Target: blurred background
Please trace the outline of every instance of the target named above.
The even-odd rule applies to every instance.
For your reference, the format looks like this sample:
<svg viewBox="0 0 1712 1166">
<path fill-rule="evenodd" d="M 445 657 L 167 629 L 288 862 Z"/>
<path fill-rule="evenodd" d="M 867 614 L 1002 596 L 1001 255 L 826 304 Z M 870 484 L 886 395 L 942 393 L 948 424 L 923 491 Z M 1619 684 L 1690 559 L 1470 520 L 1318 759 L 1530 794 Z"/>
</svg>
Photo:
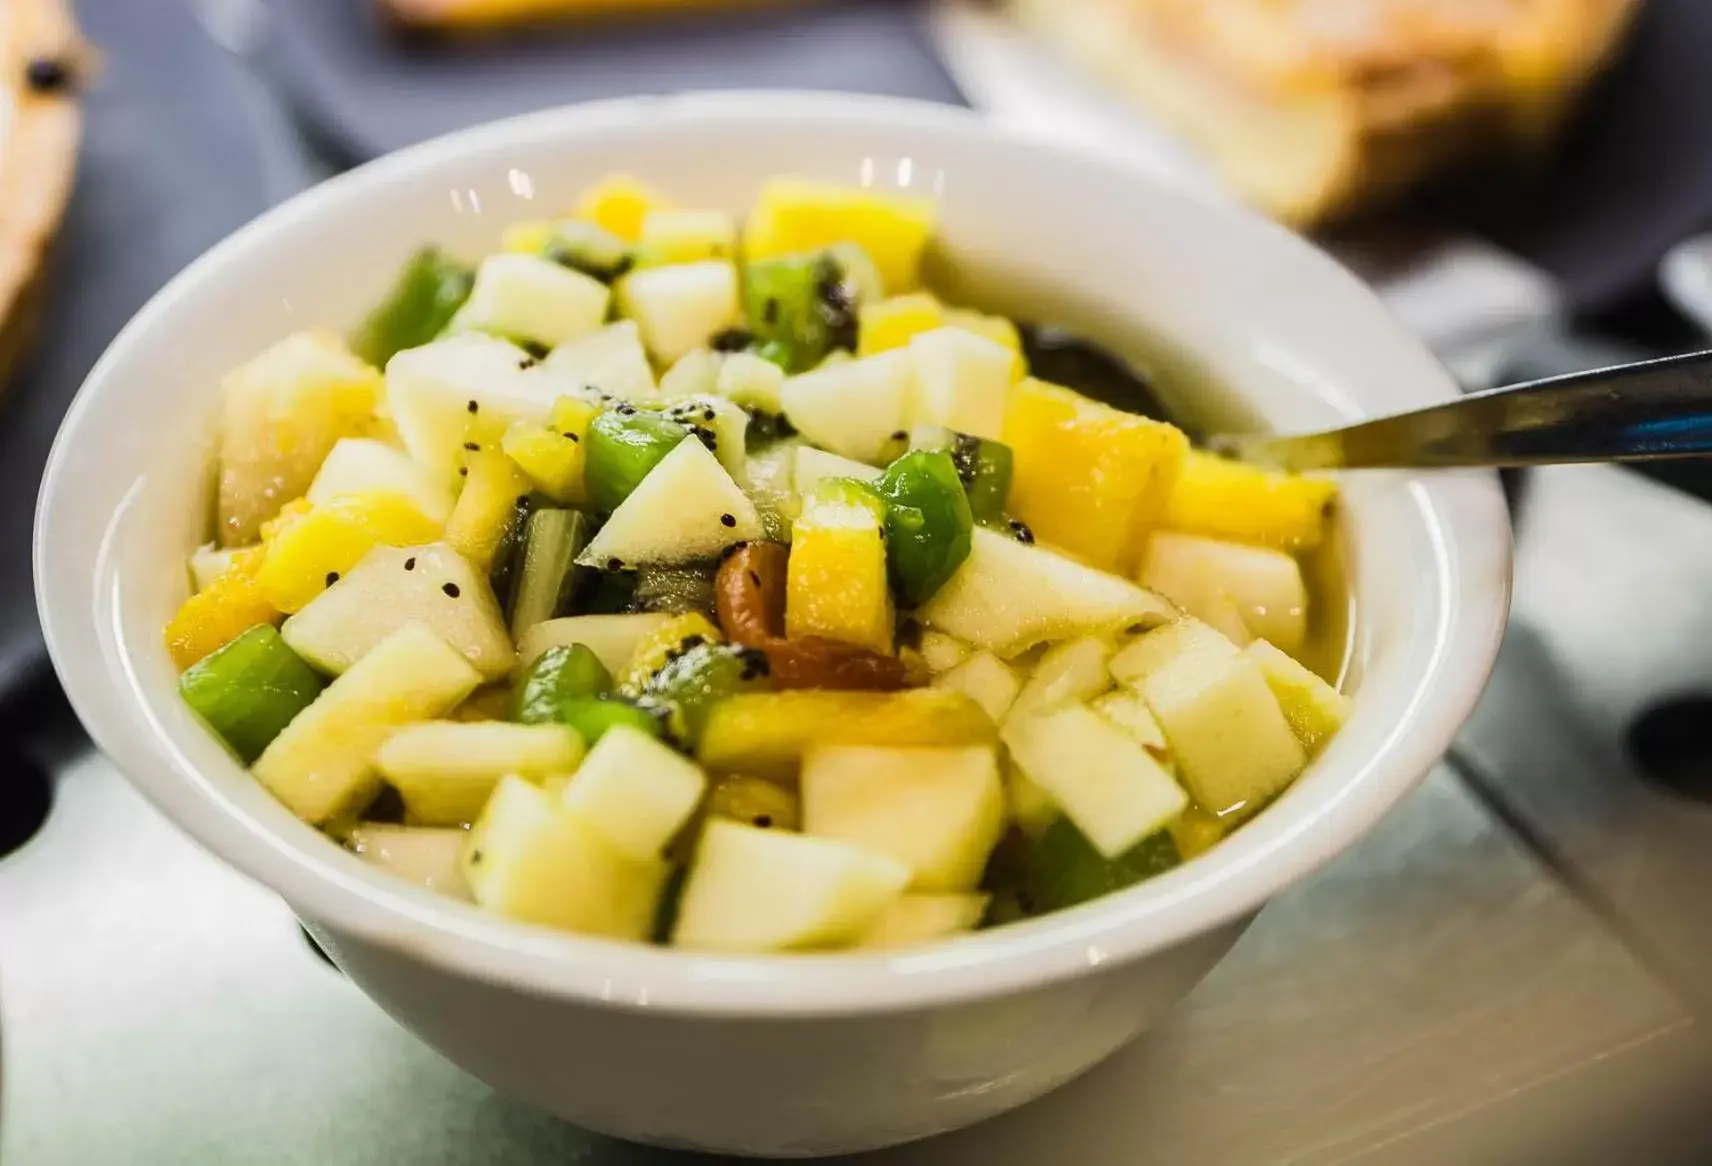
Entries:
<svg viewBox="0 0 1712 1166">
<path fill-rule="evenodd" d="M 29 527 L 36 486 L 58 420 L 83 376 L 130 314 L 195 255 L 261 211 L 336 171 L 454 128 L 567 102 L 712 88 L 848 90 L 963 105 L 1136 161 L 1202 197 L 1241 200 L 1316 238 L 1368 280 L 1470 389 L 1705 347 L 1712 318 L 1712 12 L 1702 0 L 191 0 L 0 0 L 0 44 L 11 62 L 0 145 L 0 464 L 11 486 L 0 502 L 0 838 L 0 1161 L 10 1163 L 661 1164 L 674 1157 L 585 1136 L 489 1092 L 414 1043 L 320 960 L 283 905 L 190 847 L 89 752 L 48 671 L 30 596 Z M 1712 818 L 1712 471 L 1685 463 L 1647 474 L 1599 467 L 1543 471 L 1509 482 L 1520 547 L 1515 623 L 1487 698 L 1447 763 L 1366 843 L 1268 909 L 1227 962 L 1155 1033 L 1067 1091 L 986 1127 L 880 1156 L 872 1163 L 1092 1163 L 1690 1163 L 1712 1159 L 1712 1041 L 1707 1034 Z"/>
</svg>

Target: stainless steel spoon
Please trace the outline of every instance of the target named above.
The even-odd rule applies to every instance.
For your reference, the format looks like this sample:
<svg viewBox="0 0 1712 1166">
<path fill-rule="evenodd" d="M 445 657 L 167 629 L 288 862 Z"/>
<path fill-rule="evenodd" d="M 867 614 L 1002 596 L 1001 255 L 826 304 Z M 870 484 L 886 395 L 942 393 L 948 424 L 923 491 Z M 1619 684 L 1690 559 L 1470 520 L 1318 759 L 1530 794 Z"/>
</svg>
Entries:
<svg viewBox="0 0 1712 1166">
<path fill-rule="evenodd" d="M 1218 435 L 1208 441 L 1213 450 L 1245 461 L 1290 470 L 1379 468 L 1508 467 L 1585 462 L 1623 462 L 1712 455 L 1712 352 L 1702 352 L 1563 376 L 1470 394 L 1453 402 L 1322 432 L 1297 435 Z"/>
</svg>

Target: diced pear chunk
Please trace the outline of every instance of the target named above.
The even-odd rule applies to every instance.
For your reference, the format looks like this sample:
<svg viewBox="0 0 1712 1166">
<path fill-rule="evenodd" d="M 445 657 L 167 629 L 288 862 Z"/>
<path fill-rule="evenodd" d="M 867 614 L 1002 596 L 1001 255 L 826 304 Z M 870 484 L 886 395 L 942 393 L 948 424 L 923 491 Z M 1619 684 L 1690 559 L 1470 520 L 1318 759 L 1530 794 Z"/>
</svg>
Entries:
<svg viewBox="0 0 1712 1166">
<path fill-rule="evenodd" d="M 564 790 L 562 800 L 565 808 L 597 828 L 624 853 L 641 862 L 658 858 L 695 810 L 707 789 L 706 777 L 698 767 L 651 736 L 627 725 L 617 725 L 605 732 Z"/>
<path fill-rule="evenodd" d="M 763 532 L 758 511 L 712 452 L 698 440 L 685 438 L 656 465 L 618 507 L 578 558 L 579 564 L 602 566 L 616 558 L 627 567 L 672 565 L 709 558 L 738 541 L 761 539 Z"/>
<path fill-rule="evenodd" d="M 600 330 L 559 345 L 550 352 L 544 362 L 544 368 L 578 386 L 591 388 L 621 400 L 639 402 L 659 397 L 660 393 L 635 320 L 622 320 L 607 325 Z"/>
<path fill-rule="evenodd" d="M 996 724 L 1001 722 L 1012 706 L 1023 686 L 1015 670 L 987 650 L 975 654 L 934 678 L 933 686 L 963 693 L 982 707 Z"/>
<path fill-rule="evenodd" d="M 940 425 L 976 437 L 998 440 L 1004 427 L 1007 397 L 1012 384 L 1014 352 L 986 338 L 957 327 L 944 327 L 915 336 L 909 344 L 915 372 L 913 408 L 906 411 L 906 423 Z"/>
<path fill-rule="evenodd" d="M 403 496 L 416 506 L 429 521 L 443 525 L 452 512 L 455 496 L 449 479 L 427 469 L 396 448 L 370 438 L 344 438 L 333 447 L 310 485 L 306 496 L 311 503 L 319 504 L 344 495 L 381 492 Z"/>
<path fill-rule="evenodd" d="M 834 453 L 861 462 L 876 462 L 898 432 L 905 429 L 905 405 L 913 386 L 914 368 L 907 351 L 896 351 L 822 367 L 788 379 L 780 392 L 785 416 L 807 440 Z"/>
<path fill-rule="evenodd" d="M 1163 762 L 1168 752 L 1168 745 L 1162 729 L 1143 698 L 1134 689 L 1120 689 L 1103 695 L 1090 703 L 1089 707 L 1122 730 L 1136 742 Z"/>
<path fill-rule="evenodd" d="M 1201 637 L 1178 638 L 1181 647 L 1174 656 L 1150 670 L 1139 682 L 1139 688 L 1163 729 L 1181 777 L 1199 805 L 1218 816 L 1251 813 L 1289 785 L 1305 766 L 1306 756 L 1256 662 L 1240 652 L 1230 651 L 1228 642 Z"/>
<path fill-rule="evenodd" d="M 1110 635 L 1131 628 L 1149 628 L 1175 619 L 1179 613 L 1167 600 L 1132 583 L 1078 563 L 1041 546 L 1025 544 L 980 526 L 974 529 L 970 556 L 917 616 L 929 626 L 1008 658 L 1042 642 L 1087 634 Z"/>
<path fill-rule="evenodd" d="M 1246 649 L 1246 654 L 1260 669 L 1298 740 L 1310 755 L 1317 753 L 1329 737 L 1347 721 L 1352 707 L 1351 700 L 1289 655 L 1265 640 L 1257 640 Z"/>
<path fill-rule="evenodd" d="M 634 271 L 618 282 L 617 293 L 621 311 L 636 322 L 646 347 L 658 363 L 667 367 L 695 349 L 703 346 L 712 335 L 740 323 L 739 282 L 735 265 L 728 260 L 707 260 L 699 262 L 655 267 Z"/>
<path fill-rule="evenodd" d="M 836 947 L 851 943 L 872 927 L 884 910 L 899 897 L 910 879 L 910 869 L 896 860 L 837 840 L 752 827 L 717 819 L 707 824 L 683 893 L 672 938 L 674 947 L 742 952 L 784 951 Z"/>
<path fill-rule="evenodd" d="M 1293 555 L 1280 551 L 1161 531 L 1150 539 L 1138 576 L 1143 585 L 1165 596 L 1189 613 L 1219 628 L 1241 645 L 1255 637 L 1265 638 L 1288 652 L 1299 650 L 1305 634 L 1308 598 L 1300 566 Z M 1226 624 L 1233 610 L 1244 633 L 1236 636 Z"/>
<path fill-rule="evenodd" d="M 591 650 L 613 676 L 621 675 L 627 670 L 639 644 L 656 634 L 672 617 L 663 613 L 637 613 L 613 615 L 573 616 L 545 621 L 535 625 L 525 632 L 518 645 L 519 666 L 526 668 L 550 647 L 582 644 Z"/>
<path fill-rule="evenodd" d="M 904 862 L 913 871 L 912 888 L 924 891 L 970 891 L 978 884 L 987 859 L 1005 827 L 1005 802 L 994 750 L 982 747 L 951 749 L 825 746 L 812 749 L 804 759 L 801 783 L 803 826 L 806 833 L 839 839 Z"/>
<path fill-rule="evenodd" d="M 483 331 L 517 341 L 530 341 L 550 348 L 599 329 L 607 315 L 611 289 L 589 276 L 536 255 L 500 252 L 489 256 L 480 263 L 469 297 L 454 316 L 449 327 L 450 331 Z"/>
<path fill-rule="evenodd" d="M 379 749 L 377 766 L 399 791 L 411 823 L 429 826 L 457 826 L 475 821 L 502 775 L 513 774 L 537 782 L 552 775 L 572 772 L 583 756 L 583 743 L 574 730 L 555 724 L 526 725 L 501 722 L 438 721 L 406 726 L 391 736 Z"/>
<path fill-rule="evenodd" d="M 949 671 L 970 657 L 972 649 L 962 641 L 938 631 L 928 630 L 922 633 L 919 649 L 923 660 L 930 671 L 936 674 Z"/>
<path fill-rule="evenodd" d="M 1239 655 L 1239 649 L 1217 630 L 1197 620 L 1184 619 L 1157 628 L 1129 644 L 1110 661 L 1111 675 L 1121 684 L 1136 685 L 1160 667 L 1171 662 L 1186 651 L 1232 657 Z"/>
<path fill-rule="evenodd" d="M 1113 685 L 1108 665 L 1116 649 L 1110 641 L 1099 637 L 1086 636 L 1054 645 L 1044 654 L 1014 702 L 1009 714 L 1017 716 L 1043 711 L 1068 703 L 1085 703 L 1106 692 Z"/>
<path fill-rule="evenodd" d="M 1082 705 L 1069 705 L 1034 715 L 1010 717 L 1003 730 L 1003 739 L 1018 767 L 1046 791 L 1101 853 L 1110 859 L 1126 852 L 1142 839 L 1165 826 L 1188 807 L 1188 797 L 1168 772 L 1124 731 Z"/>
<path fill-rule="evenodd" d="M 269 744 L 252 768 L 255 777 L 301 819 L 316 825 L 363 807 L 379 788 L 375 761 L 382 743 L 402 724 L 445 715 L 480 685 L 481 676 L 461 655 L 423 625 L 411 624 L 390 635 L 328 687 Z"/>
<path fill-rule="evenodd" d="M 467 832 L 457 828 L 427 828 L 366 823 L 354 828 L 346 843 L 364 861 L 417 885 L 457 899 L 469 901 L 471 896 L 462 868 Z"/>
<path fill-rule="evenodd" d="M 638 861 L 626 855 L 596 827 L 561 807 L 551 794 L 516 776 L 503 777 L 469 836 L 464 869 L 476 903 L 505 917 L 585 934 L 641 941 L 651 935 L 656 907 L 668 868 L 664 860 Z"/>
<path fill-rule="evenodd" d="M 976 929 L 985 913 L 989 899 L 988 895 L 977 893 L 954 893 L 934 894 L 913 892 L 902 895 L 883 911 L 875 922 L 859 939 L 858 946 L 865 948 L 894 948 L 918 945 Z"/>
</svg>

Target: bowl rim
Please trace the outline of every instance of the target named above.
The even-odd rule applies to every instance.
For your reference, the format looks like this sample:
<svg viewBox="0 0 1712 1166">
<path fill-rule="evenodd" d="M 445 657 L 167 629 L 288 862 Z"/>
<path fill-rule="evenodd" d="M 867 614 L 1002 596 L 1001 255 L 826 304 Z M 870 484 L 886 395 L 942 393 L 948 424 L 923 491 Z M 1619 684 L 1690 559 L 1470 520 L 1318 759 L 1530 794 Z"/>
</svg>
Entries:
<svg viewBox="0 0 1712 1166">
<path fill-rule="evenodd" d="M 361 878 L 331 861 L 301 858 L 271 831 L 217 803 L 165 726 L 135 709 L 127 717 L 115 670 L 130 671 L 128 660 L 78 660 L 66 644 L 74 623 L 92 615 L 55 594 L 48 565 L 55 551 L 46 518 L 56 497 L 70 490 L 67 453 L 84 418 L 152 327 L 187 289 L 261 235 L 372 184 L 396 183 L 474 149 L 666 120 L 736 119 L 759 127 L 833 123 L 891 125 L 1075 158 L 1177 200 L 1207 204 L 1121 156 L 1042 138 L 1040 132 L 962 109 L 909 99 L 790 91 L 730 91 L 624 98 L 549 109 L 472 127 L 410 147 L 329 179 L 270 210 L 218 243 L 157 292 L 121 331 L 89 374 L 61 423 L 40 488 L 33 541 L 34 584 L 48 650 L 71 702 L 98 745 L 157 808 L 224 861 L 277 891 L 305 918 L 460 976 L 603 1006 L 721 1017 L 841 1016 L 925 1008 L 1025 991 L 1140 958 L 1242 920 L 1361 837 L 1439 761 L 1483 690 L 1496 657 L 1508 609 L 1511 554 L 1508 512 L 1494 473 L 1455 472 L 1406 484 L 1435 553 L 1430 586 L 1443 603 L 1430 662 L 1382 749 L 1354 766 L 1337 793 L 1315 813 L 1289 822 L 1276 806 L 1235 839 L 1155 880 L 1076 908 L 917 949 L 892 952 L 743 956 L 694 953 L 566 934 L 498 918 L 373 871 Z M 1334 259 L 1253 212 L 1220 202 L 1218 213 L 1242 216 L 1330 278 L 1361 287 Z M 1502 572 L 1458 577 L 1458 552 L 1477 549 Z M 1422 346 L 1397 325 L 1387 342 L 1426 360 Z M 1439 394 L 1447 399 L 1457 390 L 1445 375 Z"/>
</svg>

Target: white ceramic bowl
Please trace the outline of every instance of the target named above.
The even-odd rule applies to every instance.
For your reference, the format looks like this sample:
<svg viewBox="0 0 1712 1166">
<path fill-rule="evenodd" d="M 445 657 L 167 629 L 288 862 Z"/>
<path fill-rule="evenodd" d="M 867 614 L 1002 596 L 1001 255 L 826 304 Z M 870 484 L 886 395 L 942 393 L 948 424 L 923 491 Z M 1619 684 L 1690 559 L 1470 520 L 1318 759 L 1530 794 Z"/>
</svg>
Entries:
<svg viewBox="0 0 1712 1166">
<path fill-rule="evenodd" d="M 166 815 L 230 864 L 277 890 L 325 942 L 342 968 L 390 1014 L 471 1073 L 586 1127 L 643 1142 L 766 1155 L 810 1155 L 876 1147 L 962 1126 L 1018 1105 L 1077 1075 L 1147 1028 L 1215 964 L 1262 905 L 1365 833 L 1440 758 L 1484 685 L 1502 631 L 1510 566 L 1506 510 L 1491 474 L 1369 475 L 1347 484 L 1359 640 L 1355 715 L 1319 761 L 1283 798 L 1216 850 L 1138 888 L 1050 917 L 902 954 L 727 958 L 595 941 L 512 924 L 378 874 L 293 818 L 236 765 L 178 701 L 160 630 L 185 592 L 184 558 L 203 533 L 218 382 L 223 372 L 296 327 L 350 325 L 379 294 L 405 255 L 426 239 L 479 254 L 508 220 L 549 212 L 602 172 L 632 170 L 692 203 L 744 208 L 762 178 L 782 171 L 936 195 L 951 253 L 1001 263 L 1137 329 L 1169 336 L 1267 421 L 1292 428 L 1434 402 L 1454 394 L 1447 376 L 1356 280 L 1306 243 L 1255 217 L 1173 194 L 1124 164 L 1051 145 L 957 110 L 892 101 L 788 93 L 642 99 L 546 112 L 433 141 L 326 183 L 253 222 L 184 271 L 137 316 L 94 369 L 63 425 L 44 483 L 34 545 L 39 605 L 56 668 L 94 740 Z"/>
</svg>

